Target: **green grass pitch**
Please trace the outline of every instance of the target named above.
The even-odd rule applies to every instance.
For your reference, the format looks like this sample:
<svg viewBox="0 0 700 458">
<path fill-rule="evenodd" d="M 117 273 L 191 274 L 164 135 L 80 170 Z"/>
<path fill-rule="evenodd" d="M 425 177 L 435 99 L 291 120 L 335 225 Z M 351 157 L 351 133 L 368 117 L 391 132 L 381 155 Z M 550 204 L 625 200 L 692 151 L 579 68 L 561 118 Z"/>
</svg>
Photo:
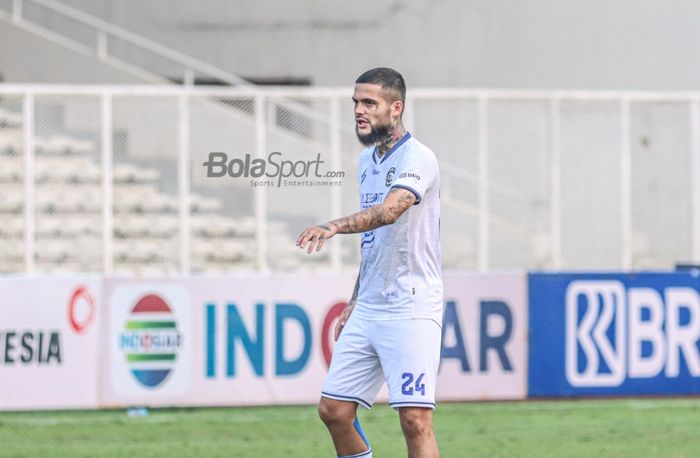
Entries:
<svg viewBox="0 0 700 458">
<path fill-rule="evenodd" d="M 67 457 L 127 456 L 208 457 L 335 457 L 330 440 L 313 406 L 276 407 L 197 409 L 155 409 L 146 417 L 129 417 L 124 410 L 114 411 L 16 412 L 0 413 L 0 456 Z M 440 404 L 435 414 L 435 428 L 443 457 L 700 457 L 700 399 L 625 399 L 619 400 L 553 401 Z M 376 405 L 370 413 L 360 409 L 360 419 L 377 457 L 405 457 L 406 453 L 396 413 L 385 405 Z"/>
</svg>

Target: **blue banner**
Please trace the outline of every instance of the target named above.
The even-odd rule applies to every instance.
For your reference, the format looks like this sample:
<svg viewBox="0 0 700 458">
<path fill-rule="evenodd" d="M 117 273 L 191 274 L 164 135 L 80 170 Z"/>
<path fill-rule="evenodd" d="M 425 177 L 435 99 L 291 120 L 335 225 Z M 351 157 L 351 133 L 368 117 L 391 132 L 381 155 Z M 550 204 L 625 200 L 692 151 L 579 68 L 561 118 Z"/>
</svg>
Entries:
<svg viewBox="0 0 700 458">
<path fill-rule="evenodd" d="M 684 273 L 588 274 L 529 274 L 529 368 L 528 373 L 529 397 L 566 396 L 700 394 L 700 276 Z"/>
</svg>

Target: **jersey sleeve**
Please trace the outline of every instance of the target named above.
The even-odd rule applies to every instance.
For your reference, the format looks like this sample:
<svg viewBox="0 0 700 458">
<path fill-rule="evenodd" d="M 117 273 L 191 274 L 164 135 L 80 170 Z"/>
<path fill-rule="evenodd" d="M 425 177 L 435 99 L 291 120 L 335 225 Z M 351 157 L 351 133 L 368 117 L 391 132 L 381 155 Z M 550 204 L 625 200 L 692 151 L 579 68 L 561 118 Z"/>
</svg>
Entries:
<svg viewBox="0 0 700 458">
<path fill-rule="evenodd" d="M 432 154 L 428 151 L 425 152 L 421 151 L 420 154 L 415 154 L 410 156 L 397 168 L 395 180 L 390 188 L 400 188 L 405 189 L 413 193 L 416 197 L 415 205 L 419 204 L 422 200 L 426 192 L 435 182 L 438 176 L 438 167 L 437 162 Z"/>
</svg>

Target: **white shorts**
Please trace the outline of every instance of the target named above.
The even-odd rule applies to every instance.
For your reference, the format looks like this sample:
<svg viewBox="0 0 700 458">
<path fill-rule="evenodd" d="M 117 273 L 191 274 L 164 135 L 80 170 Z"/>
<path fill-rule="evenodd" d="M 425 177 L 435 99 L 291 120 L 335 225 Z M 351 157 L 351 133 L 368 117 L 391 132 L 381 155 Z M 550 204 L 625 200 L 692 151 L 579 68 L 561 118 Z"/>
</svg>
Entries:
<svg viewBox="0 0 700 458">
<path fill-rule="evenodd" d="M 389 393 L 389 403 L 394 409 L 408 406 L 435 408 L 435 384 L 440 360 L 441 338 L 441 327 L 432 319 L 410 319 L 378 321 L 364 320 L 351 315 L 341 334 L 333 352 L 329 371 L 325 380 L 322 392 L 323 397 L 339 400 L 354 401 L 369 410 L 384 380 L 387 384 Z"/>
</svg>

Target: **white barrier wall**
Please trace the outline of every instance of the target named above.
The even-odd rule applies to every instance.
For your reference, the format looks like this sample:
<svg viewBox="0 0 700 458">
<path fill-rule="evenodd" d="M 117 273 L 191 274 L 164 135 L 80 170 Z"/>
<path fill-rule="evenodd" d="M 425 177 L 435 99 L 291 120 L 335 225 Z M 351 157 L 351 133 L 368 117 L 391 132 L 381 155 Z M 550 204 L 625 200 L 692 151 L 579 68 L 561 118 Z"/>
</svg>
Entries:
<svg viewBox="0 0 700 458">
<path fill-rule="evenodd" d="M 326 367 L 323 353 L 324 321 L 329 312 L 337 313 L 339 309 L 332 306 L 343 301 L 352 291 L 354 278 L 350 276 L 287 275 L 270 277 L 250 276 L 193 278 L 163 281 L 105 280 L 106 322 L 101 347 L 109 349 L 109 356 L 102 360 L 101 402 L 107 405 L 145 404 L 150 405 L 245 405 L 311 403 L 317 401 Z M 144 327 L 133 340 L 152 342 L 169 337 L 170 344 L 159 350 L 158 345 L 125 345 L 123 340 L 135 337 L 124 330 L 137 320 L 142 323 L 172 321 L 176 327 L 167 331 Z M 137 303 L 148 294 L 160 298 L 171 310 L 161 312 L 137 313 Z M 174 354 L 173 361 L 134 362 L 126 362 L 130 354 Z"/>
<path fill-rule="evenodd" d="M 0 278 L 0 410 L 35 409 L 91 408 L 98 407 L 98 362 L 99 352 L 98 341 L 101 288 L 100 278 L 73 277 L 69 278 Z"/>
<path fill-rule="evenodd" d="M 527 394 L 527 351 L 528 329 L 527 304 L 527 277 L 523 274 L 445 274 L 443 278 L 445 295 L 445 310 L 443 325 L 442 357 L 437 389 L 438 400 L 483 400 L 524 399 Z"/>
<path fill-rule="evenodd" d="M 13 374 L 0 380 L 3 393 L 13 393 L 0 403 L 0 409 L 128 406 L 126 405 L 175 406 L 292 404 L 317 402 L 333 346 L 333 327 L 354 285 L 353 275 L 265 275 L 235 276 L 137 279 L 127 278 L 108 278 L 101 280 L 8 279 L 2 282 L 0 374 Z M 443 357 L 438 382 L 437 400 L 523 399 L 526 395 L 526 276 L 522 274 L 483 275 L 445 274 L 445 316 L 443 328 Z M 46 363 L 3 364 L 8 332 L 14 332 L 9 355 L 16 360 L 22 356 L 20 334 L 26 330 L 43 331 L 46 339 L 57 331 L 61 347 L 61 363 L 42 349 Z M 78 307 L 68 306 L 77 289 Z M 89 291 L 91 308 L 84 305 L 85 291 Z M 74 330 L 75 322 L 86 327 L 82 334 Z M 378 400 L 387 399 L 383 391 Z"/>
</svg>

